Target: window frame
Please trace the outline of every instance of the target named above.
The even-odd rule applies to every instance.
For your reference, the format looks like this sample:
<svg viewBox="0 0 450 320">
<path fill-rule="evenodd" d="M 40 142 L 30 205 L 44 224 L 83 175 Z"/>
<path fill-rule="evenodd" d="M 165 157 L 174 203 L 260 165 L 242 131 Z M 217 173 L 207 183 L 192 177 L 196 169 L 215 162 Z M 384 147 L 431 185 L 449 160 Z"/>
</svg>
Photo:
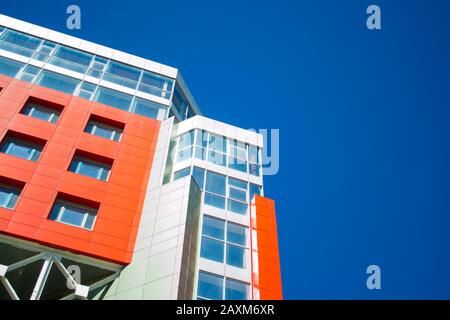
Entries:
<svg viewBox="0 0 450 320">
<path fill-rule="evenodd" d="M 98 209 L 92 208 L 88 206 L 83 205 L 64 199 L 59 199 L 57 198 L 53 205 L 48 219 L 55 222 L 64 224 L 70 226 L 77 227 L 86 230 L 93 231 L 95 224 L 97 220 L 98 213 Z M 72 224 L 61 220 L 67 207 L 72 207 L 76 209 L 84 210 L 83 216 L 83 220 L 81 225 Z M 54 208 L 57 204 L 61 204 L 61 207 L 58 212 L 56 219 L 50 219 L 50 217 L 53 213 Z M 86 223 L 90 213 L 94 218 L 92 222 L 92 228 L 86 228 Z"/>
<path fill-rule="evenodd" d="M 119 127 L 107 124 L 103 122 L 93 119 L 89 119 L 87 124 L 86 125 L 84 132 L 95 136 L 116 142 L 120 142 L 122 138 L 123 134 L 123 129 Z M 96 132 L 98 127 L 103 127 L 103 130 L 107 130 L 111 129 L 111 134 L 109 138 L 99 135 L 94 132 Z M 92 126 L 92 131 L 87 130 L 90 125 Z M 114 138 L 118 135 L 118 139 Z"/>
<path fill-rule="evenodd" d="M 41 104 L 36 102 L 30 101 L 28 101 L 24 106 L 21 111 L 20 113 L 26 116 L 27 116 L 43 121 L 50 123 L 55 124 L 57 123 L 59 119 L 61 114 L 61 110 Z M 45 111 L 49 111 L 50 116 L 48 120 L 47 120 L 34 116 L 34 112 L 35 113 L 37 109 L 39 112 L 39 109 L 43 110 L 45 113 Z M 29 112 L 27 114 L 26 109 L 29 108 Z"/>
<path fill-rule="evenodd" d="M 16 207 L 21 194 L 23 188 L 6 183 L 0 181 L 0 189 L 2 192 L 6 190 L 10 191 L 8 196 L 7 197 L 6 203 L 0 203 L 0 208 L 6 209 L 9 210 L 14 210 Z M 13 202 L 12 206 L 11 202 Z"/>
<path fill-rule="evenodd" d="M 200 236 L 200 244 L 199 257 L 205 259 L 236 268 L 244 270 L 248 269 L 249 265 L 248 261 L 249 249 L 249 227 L 233 222 L 215 217 L 207 214 L 203 214 L 202 221 L 202 226 Z M 203 256 L 202 255 L 203 243 L 203 239 L 206 239 L 218 242 L 223 246 L 223 255 L 221 261 L 216 260 Z M 217 237 L 211 235 L 205 234 L 205 220 L 207 219 L 215 220 L 223 223 L 223 238 Z M 243 267 L 228 263 L 228 246 L 233 246 L 243 250 Z M 240 228 L 244 229 L 244 244 L 240 244 L 235 242 L 229 241 L 228 229 L 230 225 Z"/>
<path fill-rule="evenodd" d="M 104 163 L 100 161 L 91 159 L 89 157 L 75 154 L 69 166 L 69 171 L 79 175 L 105 182 L 108 182 L 110 178 L 112 169 L 112 165 L 110 164 Z M 97 175 L 97 177 L 93 177 L 79 172 L 80 168 L 81 170 L 81 165 L 83 162 L 91 164 L 97 165 L 99 169 Z M 75 161 L 78 161 L 75 171 L 71 170 L 72 166 Z M 105 170 L 109 170 L 108 171 L 106 179 L 102 179 L 103 174 Z"/>
<path fill-rule="evenodd" d="M 0 146 L 0 152 L 8 155 L 29 161 L 35 162 L 39 162 L 38 161 L 42 153 L 44 146 L 34 142 L 28 141 L 24 139 L 6 135 Z M 33 147 L 30 156 L 26 158 L 10 153 L 13 144 L 17 145 L 17 142 L 22 144 L 20 146 L 24 147 L 25 146 Z M 1 151 L 5 148 L 5 144 L 8 144 L 9 142 L 9 144 L 4 151 Z M 38 151 L 39 153 L 36 158 L 37 159 L 33 159 Z"/>
</svg>

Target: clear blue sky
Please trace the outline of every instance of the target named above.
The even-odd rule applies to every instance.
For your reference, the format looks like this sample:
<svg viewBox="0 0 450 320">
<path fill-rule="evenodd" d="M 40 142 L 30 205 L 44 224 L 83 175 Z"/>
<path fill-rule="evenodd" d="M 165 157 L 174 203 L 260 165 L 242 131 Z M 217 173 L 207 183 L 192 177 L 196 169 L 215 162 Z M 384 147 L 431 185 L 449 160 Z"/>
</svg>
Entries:
<svg viewBox="0 0 450 320">
<path fill-rule="evenodd" d="M 27 1 L 5 0 L 0 3 L 0 12 L 44 26 L 180 68 L 205 115 L 245 128 L 279 128 L 281 137 L 280 174 L 265 178 L 266 196 L 276 199 L 285 298 L 289 299 L 330 298 L 450 298 L 450 42 L 450 2 L 444 0 L 426 1 L 365 1 L 361 0 L 255 1 L 73 1 L 82 7 L 82 30 L 69 32 L 65 27 L 67 1 Z M 382 8 L 382 31 L 370 31 L 365 28 L 366 7 L 376 3 Z M 382 291 L 367 291 L 365 269 L 372 263 L 382 267 Z"/>
</svg>

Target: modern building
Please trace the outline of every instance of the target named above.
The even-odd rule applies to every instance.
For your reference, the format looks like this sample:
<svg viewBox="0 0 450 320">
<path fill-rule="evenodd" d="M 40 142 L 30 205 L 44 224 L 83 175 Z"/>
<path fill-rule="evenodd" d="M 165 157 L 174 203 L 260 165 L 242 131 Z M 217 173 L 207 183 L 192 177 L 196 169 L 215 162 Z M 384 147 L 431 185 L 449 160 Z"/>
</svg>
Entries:
<svg viewBox="0 0 450 320">
<path fill-rule="evenodd" d="M 260 134 L 203 117 L 191 93 L 177 69 L 5 16 L 0 14 L 0 299 L 282 299 L 281 279 L 274 202 L 264 197 L 261 151 L 264 141 Z"/>
</svg>

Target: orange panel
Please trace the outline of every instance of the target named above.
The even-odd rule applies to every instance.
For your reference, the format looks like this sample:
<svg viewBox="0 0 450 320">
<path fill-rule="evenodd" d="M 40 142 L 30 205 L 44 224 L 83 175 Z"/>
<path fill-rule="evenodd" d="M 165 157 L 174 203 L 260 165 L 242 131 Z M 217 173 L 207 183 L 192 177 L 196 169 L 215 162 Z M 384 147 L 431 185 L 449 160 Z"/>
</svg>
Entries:
<svg viewBox="0 0 450 320">
<path fill-rule="evenodd" d="M 275 206 L 273 200 L 256 195 L 251 206 L 251 246 L 252 276 L 253 282 L 252 295 L 253 299 L 270 300 L 279 300 L 283 299 L 280 263 L 278 247 Z"/>
<path fill-rule="evenodd" d="M 25 184 L 15 210 L 0 209 L 0 232 L 53 247 L 122 264 L 130 263 L 138 229 L 134 225 L 139 221 L 143 205 L 145 187 L 148 181 L 160 125 L 159 121 L 132 114 L 121 110 L 7 77 L 0 75 L 0 140 L 4 137 L 8 129 L 45 140 L 45 146 L 38 162 L 32 162 L 0 153 L 0 177 L 21 181 Z M 99 206 L 96 223 L 93 231 L 83 229 L 48 220 L 48 216 L 56 198 L 61 193 L 80 199 L 97 202 Z M 66 171 L 77 149 L 113 160 L 113 165 L 110 180 L 106 182 L 100 181 Z M 83 132 L 91 115 L 99 116 L 124 125 L 124 130 L 121 142 L 111 141 Z M 42 100 L 62 110 L 57 124 L 53 124 L 20 114 L 21 109 L 29 98 Z"/>
</svg>

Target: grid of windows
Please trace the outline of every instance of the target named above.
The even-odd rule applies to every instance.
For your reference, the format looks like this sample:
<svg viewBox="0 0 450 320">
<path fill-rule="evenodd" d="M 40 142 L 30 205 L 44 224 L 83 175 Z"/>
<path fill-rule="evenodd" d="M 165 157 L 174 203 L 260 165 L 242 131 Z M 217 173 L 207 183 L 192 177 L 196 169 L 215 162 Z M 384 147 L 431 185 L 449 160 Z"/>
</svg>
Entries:
<svg viewBox="0 0 450 320">
<path fill-rule="evenodd" d="M 12 52 L 76 72 L 98 78 L 111 83 L 134 89 L 170 100 L 175 86 L 175 80 L 157 74 L 130 66 L 48 41 L 39 39 L 13 30 L 6 29 L 0 36 L 0 48 Z M 0 73 L 12 77 L 16 77 L 22 80 L 66 93 L 76 95 L 86 99 L 102 103 L 147 117 L 162 120 L 166 118 L 168 113 L 168 106 L 127 94 L 88 82 L 79 80 L 65 75 L 2 57 L 0 57 Z M 193 116 L 194 112 L 190 106 L 186 116 L 181 114 L 181 119 Z"/>
<path fill-rule="evenodd" d="M 202 235 L 200 255 L 203 258 L 226 264 L 235 267 L 244 269 L 247 267 L 246 263 L 248 252 L 248 235 L 247 237 L 248 228 L 231 222 L 205 215 L 203 217 Z"/>
<path fill-rule="evenodd" d="M 72 48 L 45 40 L 13 30 L 7 29 L 0 35 L 0 49 L 6 50 L 23 56 L 46 62 L 50 64 L 94 77 L 140 91 L 168 99 L 170 100 L 174 86 L 174 80 L 154 73 L 101 57 L 97 56 Z"/>
<path fill-rule="evenodd" d="M 194 166 L 193 165 L 192 170 L 190 166 L 175 172 L 173 178 L 174 181 L 182 178 L 191 174 L 198 185 L 204 192 L 204 203 L 208 205 L 227 210 L 242 215 L 246 215 L 248 211 L 248 205 L 255 194 L 261 195 L 261 186 L 256 185 L 248 182 L 224 175 L 218 173 Z"/>
<path fill-rule="evenodd" d="M 56 201 L 52 209 L 50 214 L 49 219 L 54 221 L 78 227 L 89 230 L 92 230 L 94 226 L 98 209 L 90 207 L 59 197 Z"/>
<path fill-rule="evenodd" d="M 199 275 L 197 291 L 197 300 L 247 300 L 249 296 L 249 284 L 247 283 L 206 272 L 200 270 Z"/>
<path fill-rule="evenodd" d="M 192 158 L 192 156 L 200 160 L 207 161 L 211 163 L 256 176 L 261 176 L 261 163 L 259 155 L 259 148 L 233 139 L 228 139 L 222 136 L 209 133 L 203 130 L 193 130 L 178 137 L 177 153 L 176 162 L 184 161 Z"/>
</svg>

